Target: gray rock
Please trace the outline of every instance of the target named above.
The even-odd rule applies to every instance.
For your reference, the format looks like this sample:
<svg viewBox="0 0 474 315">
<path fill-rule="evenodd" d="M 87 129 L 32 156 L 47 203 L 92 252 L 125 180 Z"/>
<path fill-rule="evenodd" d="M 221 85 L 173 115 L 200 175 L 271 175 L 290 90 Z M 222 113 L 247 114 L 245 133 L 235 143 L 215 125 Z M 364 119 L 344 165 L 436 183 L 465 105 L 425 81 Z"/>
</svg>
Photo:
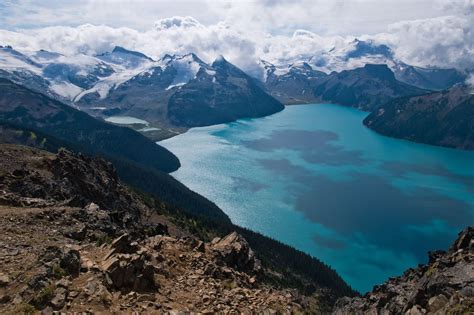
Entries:
<svg viewBox="0 0 474 315">
<path fill-rule="evenodd" d="M 54 295 L 50 303 L 52 307 L 56 310 L 63 308 L 66 302 L 67 294 L 68 293 L 66 288 L 60 287 L 54 291 Z"/>
<path fill-rule="evenodd" d="M 234 232 L 221 239 L 214 239 L 211 244 L 212 250 L 229 266 L 238 270 L 258 273 L 261 272 L 261 263 L 255 256 L 255 254 L 247 242 L 242 236 L 235 232 Z"/>
<path fill-rule="evenodd" d="M 60 266 L 70 275 L 75 276 L 79 275 L 81 265 L 80 252 L 74 249 L 65 249 L 62 254 L 61 257 L 60 262 Z"/>
<path fill-rule="evenodd" d="M 102 263 L 101 268 L 105 274 L 105 277 L 108 287 L 120 290 L 133 290 L 139 292 L 155 291 L 158 287 L 155 276 L 156 267 L 149 262 L 146 254 L 135 254 L 115 254 L 109 255 Z"/>
</svg>

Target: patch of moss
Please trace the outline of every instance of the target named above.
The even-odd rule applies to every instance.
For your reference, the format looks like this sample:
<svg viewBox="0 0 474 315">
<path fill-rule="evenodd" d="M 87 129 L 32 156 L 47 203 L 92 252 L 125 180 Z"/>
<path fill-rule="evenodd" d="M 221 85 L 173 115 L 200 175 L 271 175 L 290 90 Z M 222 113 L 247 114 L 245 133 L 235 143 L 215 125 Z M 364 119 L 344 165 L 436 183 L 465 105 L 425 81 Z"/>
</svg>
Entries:
<svg viewBox="0 0 474 315">
<path fill-rule="evenodd" d="M 58 265 L 54 265 L 52 269 L 53 274 L 55 278 L 59 279 L 63 278 L 66 274 L 65 270 Z"/>
</svg>

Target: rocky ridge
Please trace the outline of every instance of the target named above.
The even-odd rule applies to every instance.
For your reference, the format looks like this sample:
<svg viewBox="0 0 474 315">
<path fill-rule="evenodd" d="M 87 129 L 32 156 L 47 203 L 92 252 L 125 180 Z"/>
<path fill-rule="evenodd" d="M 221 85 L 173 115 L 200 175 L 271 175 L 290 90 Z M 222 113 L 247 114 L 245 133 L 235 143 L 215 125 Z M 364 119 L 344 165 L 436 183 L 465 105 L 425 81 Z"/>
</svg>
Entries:
<svg viewBox="0 0 474 315">
<path fill-rule="evenodd" d="M 460 233 L 457 239 L 448 251 L 435 251 L 429 253 L 429 263 L 425 265 L 420 265 L 416 268 L 408 269 L 402 276 L 390 279 L 383 284 L 376 286 L 373 291 L 368 293 L 362 297 L 340 299 L 336 304 L 334 314 L 404 314 L 408 315 L 431 314 L 472 314 L 474 310 L 474 227 L 469 227 Z"/>
</svg>

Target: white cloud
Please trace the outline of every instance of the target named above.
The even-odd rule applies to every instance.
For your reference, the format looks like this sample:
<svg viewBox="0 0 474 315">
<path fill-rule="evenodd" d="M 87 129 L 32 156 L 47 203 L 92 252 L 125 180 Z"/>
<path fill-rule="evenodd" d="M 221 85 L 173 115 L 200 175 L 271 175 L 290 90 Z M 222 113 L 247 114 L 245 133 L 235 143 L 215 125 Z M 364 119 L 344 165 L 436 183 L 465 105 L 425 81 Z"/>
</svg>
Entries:
<svg viewBox="0 0 474 315">
<path fill-rule="evenodd" d="M 460 68 L 474 68 L 474 23 L 473 14 L 462 16 L 448 16 L 430 19 L 399 22 L 390 26 L 388 34 L 383 35 L 379 35 L 379 39 L 388 41 L 395 49 L 396 56 L 412 64 L 428 66 L 452 66 Z"/>
<path fill-rule="evenodd" d="M 157 31 L 161 31 L 170 29 L 174 28 L 175 29 L 186 29 L 196 27 L 202 27 L 202 25 L 195 19 L 193 17 L 187 16 L 186 17 L 174 16 L 175 17 L 161 19 L 156 22 L 155 23 L 155 28 Z"/>
<path fill-rule="evenodd" d="M 308 0 L 292 1 L 248 0 L 239 2 L 224 0 L 198 0 L 194 1 L 166 0 L 157 2 L 145 1 L 111 0 L 64 1 L 59 4 L 51 0 L 40 2 L 29 0 L 21 0 L 0 5 L 0 28 L 10 25 L 9 30 L 0 30 L 0 44 L 9 44 L 21 50 L 35 50 L 44 49 L 68 54 L 83 53 L 92 55 L 111 50 L 116 45 L 143 52 L 155 58 L 168 54 L 182 54 L 195 51 L 204 61 L 210 62 L 220 55 L 248 71 L 257 74 L 257 63 L 260 58 L 273 62 L 291 63 L 296 60 L 309 58 L 324 59 L 324 54 L 333 47 L 341 48 L 354 39 L 353 35 L 386 44 L 393 48 L 397 57 L 408 63 L 421 66 L 474 68 L 473 48 L 474 30 L 473 20 L 474 6 L 472 0 L 458 1 L 382 1 L 368 0 L 336 1 Z M 38 27 L 52 22 L 66 25 L 68 20 L 98 23 L 75 26 L 56 26 Z M 15 20 L 37 27 L 10 30 L 19 24 Z M 57 5 L 59 9 L 51 10 L 51 5 Z M 155 15 L 163 18 L 151 20 Z M 176 12 L 184 14 L 176 17 Z M 129 25 L 124 28 L 117 25 Z M 117 26 L 107 26 L 100 23 Z"/>
</svg>

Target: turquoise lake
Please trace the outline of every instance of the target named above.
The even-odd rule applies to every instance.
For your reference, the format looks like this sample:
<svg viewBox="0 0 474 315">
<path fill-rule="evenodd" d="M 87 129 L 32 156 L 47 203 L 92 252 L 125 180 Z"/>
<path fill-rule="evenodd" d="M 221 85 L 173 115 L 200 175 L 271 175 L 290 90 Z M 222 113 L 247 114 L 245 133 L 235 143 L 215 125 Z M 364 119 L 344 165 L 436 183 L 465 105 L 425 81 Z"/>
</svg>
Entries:
<svg viewBox="0 0 474 315">
<path fill-rule="evenodd" d="M 391 276 L 399 275 L 406 269 L 427 261 L 427 251 L 447 248 L 464 227 L 474 223 L 474 152 L 440 148 L 381 136 L 363 126 L 362 121 L 367 113 L 337 105 L 319 104 L 286 107 L 284 111 L 265 118 L 240 120 L 232 123 L 194 129 L 160 143 L 179 157 L 182 167 L 172 175 L 193 190 L 213 201 L 226 212 L 234 223 L 254 230 L 288 244 L 318 258 L 335 269 L 352 287 L 364 293 Z"/>
</svg>

